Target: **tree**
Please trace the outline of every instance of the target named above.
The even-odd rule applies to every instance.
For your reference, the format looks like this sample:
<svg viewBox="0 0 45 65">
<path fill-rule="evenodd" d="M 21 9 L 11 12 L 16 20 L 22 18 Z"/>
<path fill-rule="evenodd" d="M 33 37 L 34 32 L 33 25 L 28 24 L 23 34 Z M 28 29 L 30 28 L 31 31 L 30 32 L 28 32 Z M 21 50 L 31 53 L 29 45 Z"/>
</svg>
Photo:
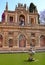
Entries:
<svg viewBox="0 0 45 65">
<path fill-rule="evenodd" d="M 41 11 L 40 14 L 40 24 L 41 24 L 45 25 L 45 10 L 43 11 Z"/>
<path fill-rule="evenodd" d="M 40 15 L 38 15 L 38 22 L 40 25 L 40 20 L 39 19 Z"/>
<path fill-rule="evenodd" d="M 29 7 L 29 12 L 32 12 L 35 11 L 33 12 L 37 11 L 36 7 L 32 2 Z"/>
</svg>

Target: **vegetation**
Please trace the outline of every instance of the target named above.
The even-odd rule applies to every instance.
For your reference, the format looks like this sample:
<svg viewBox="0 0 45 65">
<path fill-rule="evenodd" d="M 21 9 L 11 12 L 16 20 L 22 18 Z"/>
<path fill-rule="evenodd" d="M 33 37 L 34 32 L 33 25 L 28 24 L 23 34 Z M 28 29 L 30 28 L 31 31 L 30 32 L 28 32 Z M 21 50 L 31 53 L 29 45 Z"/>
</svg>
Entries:
<svg viewBox="0 0 45 65">
<path fill-rule="evenodd" d="M 40 19 L 39 17 L 40 21 L 40 25 L 41 24 L 45 25 L 45 10 L 44 10 L 40 12 Z"/>
<path fill-rule="evenodd" d="M 45 65 L 45 53 L 36 53 L 34 57 L 35 57 L 35 61 L 30 62 L 28 61 L 29 55 L 28 53 L 16 53 L 14 54 L 0 54 L 0 65 Z"/>
<path fill-rule="evenodd" d="M 40 24 L 39 16 L 40 17 L 38 14 L 38 23 Z"/>
<path fill-rule="evenodd" d="M 36 7 L 32 2 L 29 7 L 29 12 L 32 12 L 35 11 L 33 12 L 37 11 Z"/>
</svg>

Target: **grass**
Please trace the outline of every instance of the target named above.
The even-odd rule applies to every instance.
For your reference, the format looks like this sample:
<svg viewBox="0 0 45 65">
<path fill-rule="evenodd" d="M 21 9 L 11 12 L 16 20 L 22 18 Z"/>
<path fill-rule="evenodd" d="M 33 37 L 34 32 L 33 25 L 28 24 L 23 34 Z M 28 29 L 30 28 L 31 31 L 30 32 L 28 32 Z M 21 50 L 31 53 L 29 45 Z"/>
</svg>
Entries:
<svg viewBox="0 0 45 65">
<path fill-rule="evenodd" d="M 29 58 L 29 54 L 27 53 L 21 53 L 9 54 L 0 54 L 0 65 L 45 65 L 45 52 L 41 52 L 43 53 L 37 53 L 34 55 L 35 59 L 36 60 L 32 62 L 28 62 L 27 59 Z"/>
</svg>

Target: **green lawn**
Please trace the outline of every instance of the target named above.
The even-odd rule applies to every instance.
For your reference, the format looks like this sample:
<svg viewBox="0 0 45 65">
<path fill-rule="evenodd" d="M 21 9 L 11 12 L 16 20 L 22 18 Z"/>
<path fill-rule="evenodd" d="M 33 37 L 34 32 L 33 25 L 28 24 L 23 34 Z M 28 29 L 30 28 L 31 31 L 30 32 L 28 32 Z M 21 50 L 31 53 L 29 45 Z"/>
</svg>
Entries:
<svg viewBox="0 0 45 65">
<path fill-rule="evenodd" d="M 31 62 L 28 62 L 27 60 L 29 56 L 29 54 L 27 53 L 21 53 L 9 54 L 0 54 L 0 65 L 45 65 L 45 52 L 41 53 L 36 53 L 34 57 L 35 57 L 35 61 Z"/>
</svg>

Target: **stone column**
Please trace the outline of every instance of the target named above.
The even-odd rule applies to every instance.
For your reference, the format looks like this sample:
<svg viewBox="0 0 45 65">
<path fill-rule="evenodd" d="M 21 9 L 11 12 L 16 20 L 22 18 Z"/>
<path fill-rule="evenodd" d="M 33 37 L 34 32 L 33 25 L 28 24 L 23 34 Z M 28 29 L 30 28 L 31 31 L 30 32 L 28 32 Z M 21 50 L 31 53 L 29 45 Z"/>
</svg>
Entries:
<svg viewBox="0 0 45 65">
<path fill-rule="evenodd" d="M 5 21 L 7 24 L 7 12 L 5 12 Z"/>
<path fill-rule="evenodd" d="M 17 12 L 15 18 L 16 16 L 15 20 L 16 19 L 15 23 L 16 22 L 17 24 L 17 22 Z"/>
<path fill-rule="evenodd" d="M 36 34 L 36 47 L 40 47 L 40 33 L 38 31 Z"/>
<path fill-rule="evenodd" d="M 16 49 L 19 45 L 18 44 L 18 37 L 17 39 L 18 33 L 16 32 L 14 32 L 14 46 Z"/>
<path fill-rule="evenodd" d="M 3 38 L 3 48 L 5 45 L 4 46 L 5 41 L 5 33 L 4 31 Z"/>
<path fill-rule="evenodd" d="M 38 16 L 36 16 L 36 24 L 38 24 Z"/>
<path fill-rule="evenodd" d="M 8 37 L 7 32 L 4 32 L 3 39 L 3 47 L 8 47 L 8 45 L 7 42 L 8 44 L 7 40 L 7 38 L 8 40 L 7 35 Z"/>
<path fill-rule="evenodd" d="M 27 13 L 27 22 L 29 25 L 29 15 Z"/>
<path fill-rule="evenodd" d="M 27 33 L 27 42 L 26 46 L 29 50 L 30 46 L 30 43 L 31 39 L 30 41 L 31 36 L 30 38 L 30 33 Z"/>
</svg>

